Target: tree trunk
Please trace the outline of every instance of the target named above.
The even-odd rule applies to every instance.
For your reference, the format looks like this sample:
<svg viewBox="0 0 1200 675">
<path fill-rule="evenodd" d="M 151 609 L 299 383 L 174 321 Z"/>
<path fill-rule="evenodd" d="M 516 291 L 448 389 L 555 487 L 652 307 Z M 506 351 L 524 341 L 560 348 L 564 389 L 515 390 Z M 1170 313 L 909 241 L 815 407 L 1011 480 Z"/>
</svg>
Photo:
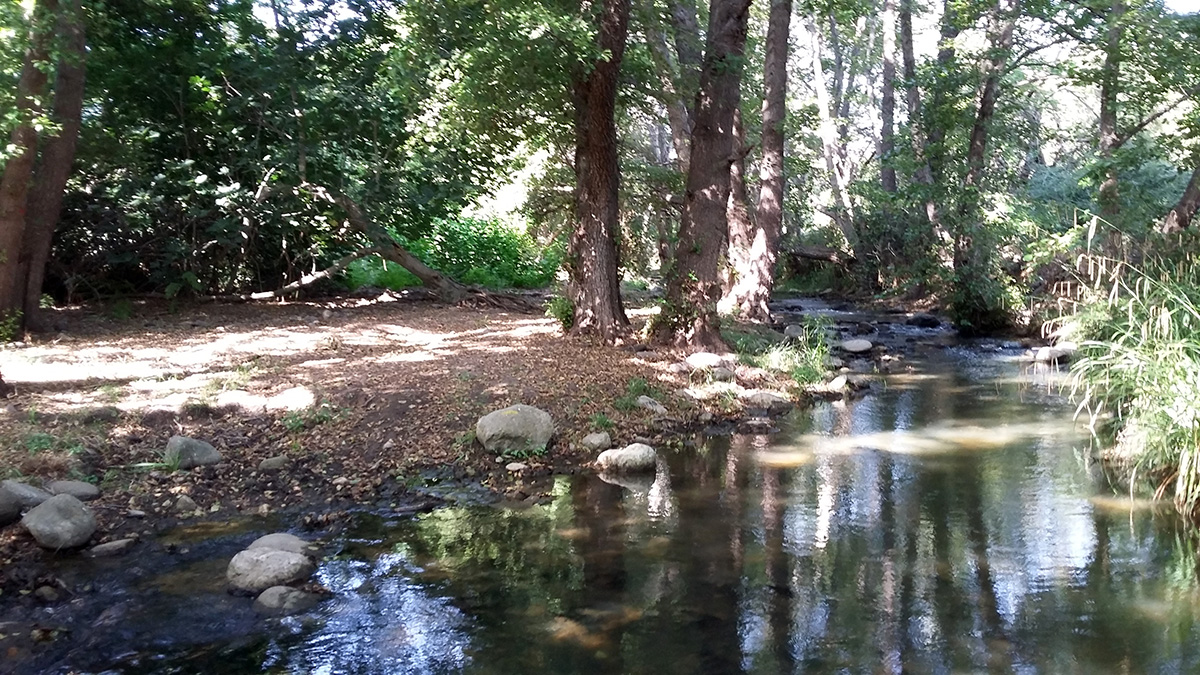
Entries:
<svg viewBox="0 0 1200 675">
<path fill-rule="evenodd" d="M 939 48 L 936 60 L 936 80 L 938 85 L 934 87 L 927 124 L 928 136 L 925 155 L 930 166 L 933 182 L 940 182 L 943 176 L 945 130 L 950 121 L 939 118 L 948 116 L 947 105 L 947 98 L 951 72 L 956 56 L 955 41 L 960 32 L 957 22 L 958 18 L 955 8 L 955 0 L 945 0 L 944 11 L 940 26 Z"/>
<path fill-rule="evenodd" d="M 679 72 L 680 92 L 686 101 L 694 100 L 700 85 L 702 61 L 701 40 L 695 0 L 669 0 L 669 13 L 674 35 Z"/>
<path fill-rule="evenodd" d="M 718 305 L 718 311 L 723 312 L 729 311 L 725 301 L 738 279 L 738 271 L 745 267 L 751 241 L 754 236 L 754 226 L 748 206 L 748 191 L 745 175 L 745 155 L 747 151 L 740 107 L 734 111 L 734 158 L 730 167 L 730 189 L 726 212 L 728 234 L 725 251 L 722 256 L 726 262 L 722 269 L 722 298 Z"/>
<path fill-rule="evenodd" d="M 60 127 L 59 131 L 45 140 L 31 193 L 29 197 L 20 273 L 25 281 L 23 307 L 26 326 L 34 330 L 47 329 L 40 317 L 40 303 L 45 270 L 61 210 L 65 187 L 72 168 L 80 127 L 85 84 L 86 37 L 83 12 L 78 0 L 65 0 L 57 22 L 57 30 L 62 40 L 54 87 L 53 119 Z"/>
<path fill-rule="evenodd" d="M 731 230 L 730 263 L 734 272 L 734 284 L 722 300 L 721 311 L 736 313 L 747 320 L 765 322 L 770 320 L 768 304 L 775 277 L 775 268 L 782 228 L 784 187 L 784 135 L 783 126 L 786 114 L 787 75 L 786 71 L 792 0 L 774 0 L 770 6 L 764 64 L 764 98 L 762 106 L 762 157 L 760 165 L 760 190 L 756 216 L 750 236 L 746 238 L 744 252 L 735 253 L 734 238 Z"/>
<path fill-rule="evenodd" d="M 24 302 L 25 280 L 20 276 L 21 268 L 20 262 L 27 226 L 27 205 L 37 151 L 38 135 L 35 118 L 40 114 L 39 102 L 45 92 L 47 77 L 45 68 L 57 8 L 57 0 L 38 0 L 32 14 L 28 46 L 19 79 L 15 104 L 17 123 L 11 134 L 10 144 L 14 151 L 5 165 L 3 175 L 0 179 L 0 326 L 15 319 L 17 328 L 22 324 L 21 312 Z"/>
<path fill-rule="evenodd" d="M 655 339 L 704 348 L 725 348 L 719 330 L 717 303 L 721 296 L 719 265 L 728 230 L 726 211 L 730 187 L 730 169 L 734 156 L 733 119 L 740 100 L 741 63 L 746 39 L 750 0 L 711 0 L 705 58 L 696 100 L 692 136 L 691 167 L 688 174 L 684 209 L 676 258 L 668 270 L 666 299 L 654 325 Z"/>
<path fill-rule="evenodd" d="M 1102 217 L 1111 227 L 1116 228 L 1120 212 L 1117 169 L 1113 163 L 1115 152 L 1119 145 L 1117 111 L 1120 88 L 1121 46 L 1124 31 L 1123 24 L 1126 8 L 1122 0 L 1113 0 L 1110 10 L 1105 19 L 1107 25 L 1104 62 L 1101 68 L 1099 130 L 1099 153 L 1104 166 L 1104 179 L 1099 187 L 1098 201 Z M 1113 231 L 1107 241 L 1115 246 L 1120 231 Z"/>
<path fill-rule="evenodd" d="M 895 116 L 895 71 L 896 0 L 884 0 L 881 21 L 883 58 L 882 73 L 881 114 L 882 121 L 880 140 L 881 184 L 884 191 L 893 194 L 897 191 L 897 178 L 895 168 L 893 164 Z"/>
<path fill-rule="evenodd" d="M 677 82 L 679 68 L 668 47 L 665 36 L 656 30 L 648 30 L 647 39 L 653 63 L 658 71 L 662 92 L 660 100 L 666 110 L 671 134 L 672 146 L 676 156 L 676 166 L 682 173 L 686 174 L 690 165 L 690 136 L 691 120 L 686 98 L 680 90 L 680 86 Z"/>
<path fill-rule="evenodd" d="M 1191 177 L 1183 195 L 1177 204 L 1166 216 L 1161 228 L 1162 232 L 1167 233 L 1177 232 L 1187 228 L 1200 206 L 1200 166 L 1198 166 Z"/>
<path fill-rule="evenodd" d="M 812 66 L 814 77 L 813 85 L 816 91 L 818 111 L 820 122 L 819 133 L 822 143 L 822 150 L 835 203 L 831 217 L 845 238 L 849 246 L 859 258 L 859 243 L 854 223 L 854 210 L 848 184 L 839 161 L 838 136 L 831 110 L 825 75 L 821 60 L 821 43 L 819 31 L 814 20 L 809 17 L 808 26 L 812 48 Z"/>
<path fill-rule="evenodd" d="M 944 239 L 937 204 L 932 193 L 934 181 L 926 150 L 927 138 L 922 112 L 920 92 L 917 82 L 912 21 L 912 0 L 901 0 L 899 18 L 901 38 L 901 48 L 904 78 L 906 82 L 906 99 L 912 149 L 917 166 L 913 176 L 914 183 L 924 187 L 924 194 L 926 216 L 931 226 L 932 239 Z"/>
<path fill-rule="evenodd" d="M 573 334 L 596 336 L 607 342 L 615 341 L 630 326 L 620 299 L 617 242 L 620 224 L 618 197 L 619 170 L 615 115 L 618 79 L 626 41 L 630 8 L 630 0 L 604 0 L 599 19 L 598 43 L 608 57 L 597 61 L 589 72 L 577 76 L 574 86 L 576 147 L 575 160 L 576 185 L 575 196 L 576 226 L 569 245 L 567 267 L 570 277 L 568 288 L 574 307 Z"/>
</svg>

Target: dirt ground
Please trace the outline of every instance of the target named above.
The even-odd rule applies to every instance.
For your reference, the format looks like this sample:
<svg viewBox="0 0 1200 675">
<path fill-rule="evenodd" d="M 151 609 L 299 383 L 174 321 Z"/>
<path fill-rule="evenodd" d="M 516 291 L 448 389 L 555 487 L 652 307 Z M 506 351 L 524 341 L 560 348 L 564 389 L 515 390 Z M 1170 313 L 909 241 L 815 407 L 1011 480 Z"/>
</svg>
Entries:
<svg viewBox="0 0 1200 675">
<path fill-rule="evenodd" d="M 350 506 L 386 507 L 415 502 L 411 488 L 434 479 L 477 482 L 510 500 L 536 500 L 552 474 L 585 470 L 594 457 L 579 447 L 578 440 L 591 431 L 608 430 L 618 447 L 639 437 L 662 443 L 701 417 L 736 419 L 742 412 L 736 393 L 671 369 L 683 355 L 637 345 L 605 346 L 563 335 L 555 320 L 540 315 L 447 306 L 385 295 L 371 299 L 347 298 L 318 302 L 173 307 L 161 302 L 64 311 L 65 332 L 0 349 L 0 374 L 17 394 L 0 402 L 0 477 L 32 481 L 67 478 L 97 483 L 103 496 L 91 504 L 101 524 L 92 544 L 127 536 L 147 536 L 184 518 L 227 518 L 237 513 L 283 511 L 314 519 Z M 550 412 L 558 430 L 545 456 L 497 458 L 474 442 L 473 428 L 480 415 L 518 402 Z M 211 442 L 223 455 L 222 463 L 182 472 L 162 464 L 167 438 L 177 434 Z M 0 530 L 0 564 L 46 556 L 17 524 Z M 785 383 L 760 370 L 738 367 L 740 387 L 782 388 Z M 629 391 L 652 392 L 670 411 L 665 418 L 629 405 Z M 20 565 L 6 565 L 0 573 L 0 587 L 28 588 L 37 581 Z M 262 459 L 288 457 L 282 471 L 259 471 Z M 175 503 L 186 494 L 198 504 L 196 512 L 178 513 Z M 634 323 L 644 323 L 651 310 L 633 310 Z M 514 471 L 505 467 L 516 460 L 528 466 Z"/>
</svg>

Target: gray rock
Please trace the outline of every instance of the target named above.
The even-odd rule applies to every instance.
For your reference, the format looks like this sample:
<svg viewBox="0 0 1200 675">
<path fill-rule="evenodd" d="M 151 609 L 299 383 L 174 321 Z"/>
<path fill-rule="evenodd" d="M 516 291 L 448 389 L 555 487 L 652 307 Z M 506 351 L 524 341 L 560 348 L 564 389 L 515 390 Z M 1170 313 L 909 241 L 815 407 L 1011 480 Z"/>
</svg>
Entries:
<svg viewBox="0 0 1200 675">
<path fill-rule="evenodd" d="M 692 372 L 692 367 L 684 362 L 676 362 L 667 367 L 669 371 L 676 374 L 687 374 Z"/>
<path fill-rule="evenodd" d="M 476 438 L 486 450 L 497 453 L 503 453 L 515 451 L 535 451 L 545 449 L 554 432 L 554 424 L 550 415 L 544 411 L 524 404 L 517 404 L 481 417 L 476 424 Z"/>
<path fill-rule="evenodd" d="M 199 466 L 210 465 L 218 463 L 223 459 L 220 454 L 210 443 L 182 436 L 172 436 L 169 440 L 164 455 L 164 461 L 168 464 L 177 465 L 179 469 L 189 469 Z"/>
<path fill-rule="evenodd" d="M 5 480 L 0 483 L 0 491 L 4 491 L 13 497 L 18 501 L 22 508 L 31 508 L 41 504 L 49 499 L 53 496 L 48 492 L 39 488 L 14 480 Z"/>
<path fill-rule="evenodd" d="M 505 465 L 505 470 L 512 472 L 518 472 L 523 471 L 529 468 L 527 464 L 520 462 L 511 462 Z"/>
<path fill-rule="evenodd" d="M 290 459 L 286 456 L 281 455 L 263 459 L 258 466 L 258 470 L 263 472 L 272 471 L 278 471 L 283 469 L 290 463 Z"/>
<path fill-rule="evenodd" d="M 183 495 L 174 503 L 173 510 L 180 513 L 190 513 L 200 509 L 199 505 L 188 495 Z"/>
<path fill-rule="evenodd" d="M 840 392 L 844 390 L 848 383 L 848 379 L 846 375 L 839 375 L 825 385 L 825 390 L 832 392 Z"/>
<path fill-rule="evenodd" d="M 254 602 L 253 609 L 256 613 L 266 616 L 288 616 L 306 611 L 316 606 L 320 600 L 319 596 L 286 586 L 279 585 L 268 588 L 261 592 Z"/>
<path fill-rule="evenodd" d="M 609 449 L 612 444 L 611 435 L 607 432 L 598 432 L 589 434 L 582 439 L 581 444 L 586 450 L 593 452 L 598 452 Z"/>
<path fill-rule="evenodd" d="M 786 326 L 783 332 L 785 337 L 791 339 L 798 339 L 804 337 L 806 333 L 805 325 L 799 324 L 791 324 Z"/>
<path fill-rule="evenodd" d="M 235 555 L 228 566 L 226 577 L 228 582 L 233 589 L 243 592 L 260 593 L 270 587 L 294 583 L 308 578 L 315 570 L 315 565 L 309 557 L 302 554 L 268 548 L 246 549 Z"/>
<path fill-rule="evenodd" d="M 34 592 L 34 596 L 39 600 L 47 604 L 51 604 L 59 601 L 60 595 L 56 589 L 50 586 L 44 585 L 38 587 Z"/>
<path fill-rule="evenodd" d="M 718 354 L 707 352 L 697 352 L 687 356 L 685 361 L 692 369 L 699 370 L 709 370 L 724 365 L 726 359 Z"/>
<path fill-rule="evenodd" d="M 640 443 L 634 443 L 623 448 L 607 450 L 600 454 L 596 461 L 596 465 L 601 471 L 617 473 L 633 473 L 648 472 L 656 470 L 657 455 L 654 449 L 648 445 Z"/>
<path fill-rule="evenodd" d="M 713 381 L 724 382 L 733 382 L 736 378 L 736 374 L 728 368 L 724 367 L 718 367 L 710 370 L 710 377 Z"/>
<path fill-rule="evenodd" d="M 304 555 L 312 555 L 316 549 L 315 545 L 309 542 L 289 533 L 272 533 L 258 538 L 248 546 L 246 550 L 256 550 L 260 549 L 284 551 Z"/>
<path fill-rule="evenodd" d="M 21 504 L 17 497 L 13 495 L 5 489 L 0 489 L 0 527 L 8 525 L 20 519 Z"/>
<path fill-rule="evenodd" d="M 29 511 L 22 519 L 21 523 L 42 547 L 52 549 L 60 549 L 77 547 L 87 542 L 95 532 L 97 525 L 94 515 L 81 501 L 71 495 L 64 494 L 54 496 Z"/>
<path fill-rule="evenodd" d="M 771 413 L 781 413 L 791 409 L 793 406 L 792 402 L 784 395 L 776 392 L 764 391 L 759 391 L 750 394 L 744 399 L 747 406 L 751 408 L 765 410 Z"/>
<path fill-rule="evenodd" d="M 668 411 L 660 402 L 651 397 L 644 395 L 637 397 L 636 404 L 637 406 L 659 415 L 665 415 Z"/>
<path fill-rule="evenodd" d="M 100 497 L 100 491 L 98 487 L 90 483 L 81 481 L 67 480 L 61 481 L 54 481 L 47 485 L 47 490 L 53 494 L 68 494 L 82 501 L 90 501 Z"/>
<path fill-rule="evenodd" d="M 126 538 L 103 543 L 93 547 L 86 553 L 90 557 L 107 557 L 119 555 L 124 553 L 136 543 L 136 540 L 132 538 Z"/>
<path fill-rule="evenodd" d="M 925 328 L 936 328 L 941 325 L 941 321 L 932 314 L 921 312 L 909 317 L 906 322 L 908 325 Z"/>
<path fill-rule="evenodd" d="M 870 351 L 874 345 L 869 340 L 863 339 L 851 339 L 843 341 L 840 345 L 841 349 L 849 353 L 864 353 Z"/>
</svg>

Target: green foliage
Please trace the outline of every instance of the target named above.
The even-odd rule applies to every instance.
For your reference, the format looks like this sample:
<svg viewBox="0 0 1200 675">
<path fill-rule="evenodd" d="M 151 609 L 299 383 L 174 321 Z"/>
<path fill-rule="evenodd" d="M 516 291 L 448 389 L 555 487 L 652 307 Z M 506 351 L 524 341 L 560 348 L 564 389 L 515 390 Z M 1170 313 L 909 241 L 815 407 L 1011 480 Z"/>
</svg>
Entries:
<svg viewBox="0 0 1200 675">
<path fill-rule="evenodd" d="M 574 306 L 571 300 L 566 296 L 556 295 L 551 297 L 547 304 L 545 315 L 555 319 L 561 324 L 564 332 L 570 331 L 574 323 Z"/>
<path fill-rule="evenodd" d="M 619 410 L 626 411 L 634 410 L 639 407 L 637 401 L 640 396 L 647 396 L 661 401 L 663 393 L 660 389 L 650 384 L 645 378 L 635 377 L 628 382 L 625 393 L 614 401 L 614 407 Z"/>
<path fill-rule="evenodd" d="M 344 281 L 351 290 L 366 287 L 372 287 L 398 290 L 409 287 L 419 286 L 423 283 L 415 276 L 399 265 L 388 261 L 378 256 L 372 256 L 356 260 L 349 265 L 344 274 Z"/>
<path fill-rule="evenodd" d="M 1093 264 L 1105 266 L 1107 272 L 1082 302 L 1083 311 L 1066 320 L 1063 331 L 1081 340 L 1080 356 L 1072 366 L 1073 392 L 1101 434 L 1116 440 L 1118 455 L 1133 461 L 1139 474 L 1160 481 L 1173 480 L 1176 500 L 1187 514 L 1200 512 L 1200 411 L 1195 404 L 1200 398 L 1200 261 L 1194 236 L 1180 250 L 1148 256 L 1140 268 L 1112 260 L 1094 259 Z"/>
<path fill-rule="evenodd" d="M 827 332 L 831 324 L 825 317 L 804 317 L 803 332 L 799 337 L 780 340 L 778 336 L 761 330 L 728 328 L 722 331 L 722 336 L 738 355 L 741 362 L 758 368 L 787 374 L 794 381 L 801 386 L 823 382 L 827 371 L 826 364 L 830 354 L 827 339 Z"/>
<path fill-rule="evenodd" d="M 299 410 L 287 412 L 281 419 L 283 426 L 290 432 L 299 432 L 328 422 L 337 418 L 338 413 L 330 404 L 323 402 L 318 405 Z"/>
<path fill-rule="evenodd" d="M 20 310 L 13 310 L 7 313 L 0 313 L 0 342 L 9 342 L 17 339 L 20 335 L 20 329 L 22 313 Z"/>
<path fill-rule="evenodd" d="M 615 425 L 613 421 L 608 416 L 603 413 L 595 413 L 590 417 L 589 421 L 592 428 L 603 431 L 607 431 L 613 429 Z"/>
</svg>

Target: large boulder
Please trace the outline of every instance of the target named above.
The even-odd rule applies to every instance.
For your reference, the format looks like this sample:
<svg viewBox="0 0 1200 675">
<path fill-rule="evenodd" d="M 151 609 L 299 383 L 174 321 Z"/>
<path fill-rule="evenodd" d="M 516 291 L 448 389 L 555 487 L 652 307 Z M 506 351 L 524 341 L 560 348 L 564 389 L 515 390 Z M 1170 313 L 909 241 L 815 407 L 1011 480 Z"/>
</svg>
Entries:
<svg viewBox="0 0 1200 675">
<path fill-rule="evenodd" d="M 7 493 L 18 501 L 22 508 L 32 508 L 50 499 L 53 495 L 42 489 L 14 480 L 5 480 L 0 483 L 0 490 Z"/>
<path fill-rule="evenodd" d="M 285 551 L 305 555 L 310 555 L 315 552 L 316 546 L 307 541 L 289 533 L 272 533 L 258 538 L 248 546 L 247 550 L 265 549 Z"/>
<path fill-rule="evenodd" d="M 596 461 L 597 466 L 602 472 L 623 473 L 638 473 L 655 471 L 657 463 L 657 455 L 654 449 L 648 445 L 641 443 L 633 443 L 623 448 L 606 450 L 600 454 Z"/>
<path fill-rule="evenodd" d="M 321 599 L 317 595 L 286 586 L 279 585 L 268 588 L 259 594 L 253 605 L 253 610 L 257 613 L 264 616 L 288 616 L 306 611 L 317 605 Z"/>
<path fill-rule="evenodd" d="M 234 590 L 258 594 L 270 587 L 294 583 L 308 578 L 315 570 L 315 565 L 311 558 L 303 554 L 269 548 L 245 549 L 234 556 L 227 569 L 227 581 Z"/>
<path fill-rule="evenodd" d="M 19 520 L 22 506 L 20 501 L 16 497 L 6 490 L 0 488 L 0 528 Z"/>
<path fill-rule="evenodd" d="M 29 511 L 22 519 L 21 523 L 32 535 L 40 546 L 51 549 L 75 548 L 82 545 L 88 541 L 95 532 L 97 525 L 94 515 L 81 501 L 70 495 L 63 494 L 54 496 Z"/>
<path fill-rule="evenodd" d="M 476 425 L 476 438 L 487 451 L 498 453 L 539 451 L 545 449 L 554 431 L 554 424 L 550 415 L 546 412 L 534 407 L 522 404 L 518 404 L 490 413 L 479 419 Z"/>
<path fill-rule="evenodd" d="M 1034 360 L 1039 363 L 1056 364 L 1069 362 L 1074 356 L 1077 349 L 1077 344 L 1070 342 L 1062 342 L 1054 346 L 1050 346 L 1042 347 L 1035 352 Z"/>
<path fill-rule="evenodd" d="M 189 469 L 199 466 L 210 465 L 218 463 L 222 460 L 220 453 L 210 444 L 204 441 L 176 435 L 169 439 L 164 455 L 164 462 L 175 465 L 180 469 Z"/>
<path fill-rule="evenodd" d="M 47 486 L 48 491 L 53 494 L 68 494 L 82 501 L 90 501 L 96 499 L 100 496 L 100 491 L 98 487 L 90 483 L 80 481 L 68 480 L 52 481 Z"/>
<path fill-rule="evenodd" d="M 788 411 L 793 407 L 793 403 L 784 395 L 776 392 L 766 391 L 757 391 L 748 394 L 744 399 L 745 405 L 752 409 L 764 410 L 771 414 L 780 414 Z"/>
</svg>

